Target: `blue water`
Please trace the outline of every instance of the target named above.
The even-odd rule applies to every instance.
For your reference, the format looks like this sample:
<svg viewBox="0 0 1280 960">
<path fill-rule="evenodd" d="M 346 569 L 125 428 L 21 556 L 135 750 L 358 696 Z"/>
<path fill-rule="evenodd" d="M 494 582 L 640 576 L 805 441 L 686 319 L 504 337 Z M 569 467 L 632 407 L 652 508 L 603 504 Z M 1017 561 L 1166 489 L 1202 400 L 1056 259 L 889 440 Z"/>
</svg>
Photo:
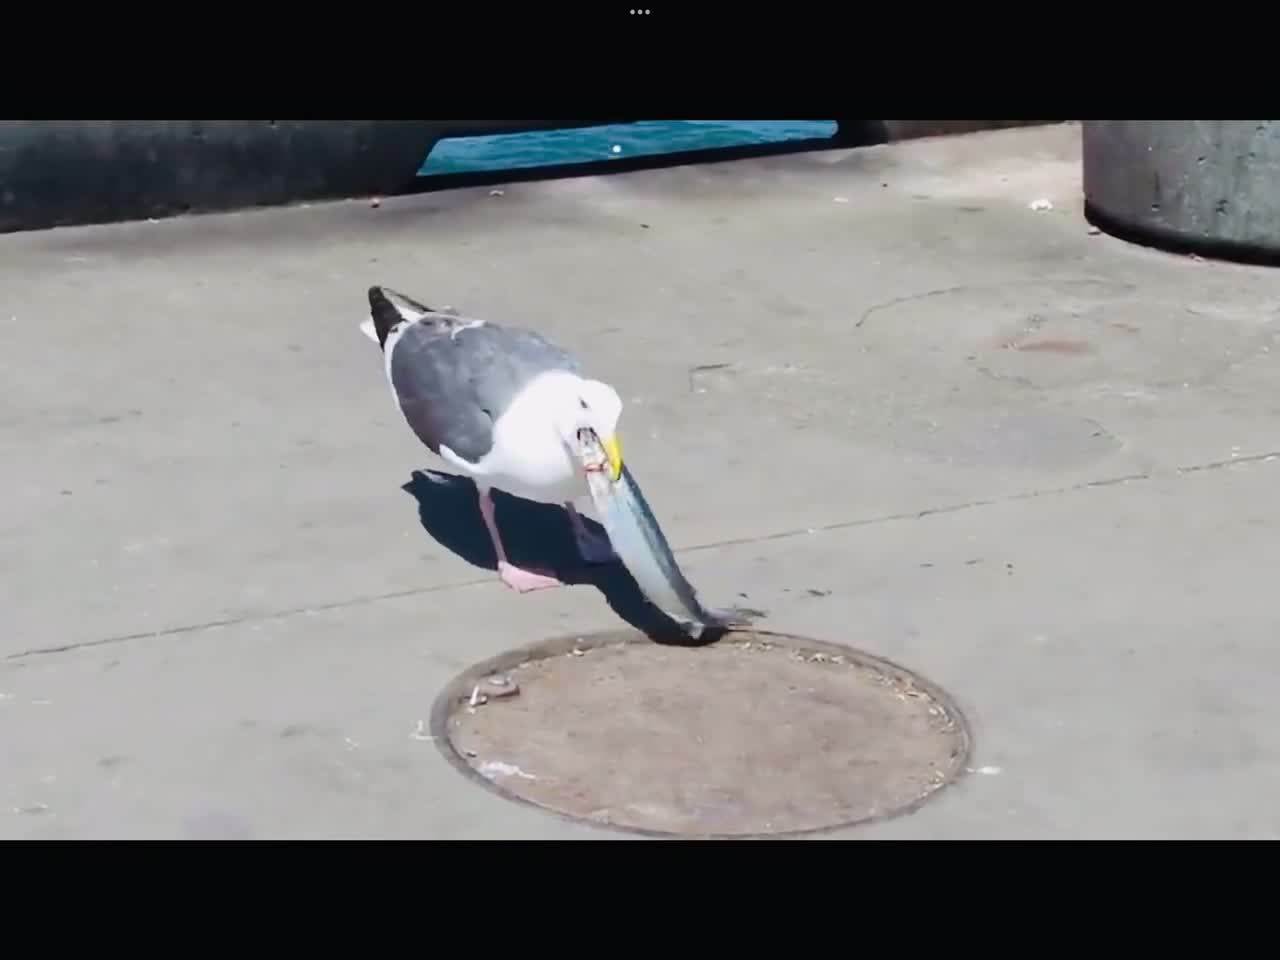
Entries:
<svg viewBox="0 0 1280 960">
<path fill-rule="evenodd" d="M 590 162 L 691 150 L 774 143 L 833 136 L 836 130 L 836 121 L 801 121 L 791 120 L 757 121 L 705 120 L 688 121 L 672 120 L 445 139 L 435 144 L 419 171 L 419 175 L 486 172 L 551 165 Z"/>
</svg>

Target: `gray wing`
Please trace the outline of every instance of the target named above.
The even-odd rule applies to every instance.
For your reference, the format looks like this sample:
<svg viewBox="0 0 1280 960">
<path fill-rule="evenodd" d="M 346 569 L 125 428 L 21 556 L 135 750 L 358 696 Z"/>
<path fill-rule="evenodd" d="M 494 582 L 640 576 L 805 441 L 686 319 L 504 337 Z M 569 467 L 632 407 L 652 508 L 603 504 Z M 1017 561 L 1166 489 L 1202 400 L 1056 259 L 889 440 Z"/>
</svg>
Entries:
<svg viewBox="0 0 1280 960">
<path fill-rule="evenodd" d="M 523 386 L 540 373 L 555 369 L 578 371 L 578 365 L 570 355 L 531 331 L 489 324 L 471 326 L 466 319 L 432 313 L 410 324 L 394 344 L 389 366 L 391 382 L 406 420 L 421 442 L 437 454 L 442 443 L 473 464 L 491 449 L 494 423 Z"/>
</svg>

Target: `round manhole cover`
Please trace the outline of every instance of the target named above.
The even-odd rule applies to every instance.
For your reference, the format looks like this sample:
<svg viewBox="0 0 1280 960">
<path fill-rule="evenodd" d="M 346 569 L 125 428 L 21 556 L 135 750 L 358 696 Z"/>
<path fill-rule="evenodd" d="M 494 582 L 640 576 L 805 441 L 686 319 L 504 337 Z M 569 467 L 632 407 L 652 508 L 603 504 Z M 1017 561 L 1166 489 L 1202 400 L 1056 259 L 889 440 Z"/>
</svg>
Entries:
<svg viewBox="0 0 1280 960">
<path fill-rule="evenodd" d="M 586 637 L 568 637 L 505 654 L 464 672 L 439 696 L 433 715 L 435 740 L 453 765 L 504 796 L 599 826 L 656 835 L 730 837 L 794 834 L 847 826 L 909 812 L 955 778 L 966 764 L 971 742 L 963 716 L 943 691 L 899 666 L 860 652 L 814 640 L 767 632 L 740 631 L 703 647 L 665 647 L 629 630 Z"/>
</svg>

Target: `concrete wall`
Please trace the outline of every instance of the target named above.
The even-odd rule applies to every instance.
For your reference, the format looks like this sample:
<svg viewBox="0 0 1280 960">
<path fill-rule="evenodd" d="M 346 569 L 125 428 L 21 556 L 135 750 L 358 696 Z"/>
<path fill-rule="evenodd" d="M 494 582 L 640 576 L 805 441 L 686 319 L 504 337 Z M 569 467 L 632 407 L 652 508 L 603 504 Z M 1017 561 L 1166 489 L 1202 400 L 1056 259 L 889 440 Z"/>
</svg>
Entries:
<svg viewBox="0 0 1280 960">
<path fill-rule="evenodd" d="M 376 193 L 397 187 L 416 170 L 437 133 L 422 121 L 180 121 L 0 121 L 0 231 L 41 228 L 65 224 L 160 217 L 185 212 L 282 203 L 300 199 Z"/>
<path fill-rule="evenodd" d="M 835 139 L 841 146 L 858 146 L 893 142 L 931 136 L 956 135 L 987 130 L 1065 122 L 1061 120 L 880 120 L 838 119 L 839 129 Z"/>
<path fill-rule="evenodd" d="M 412 181 L 433 143 L 444 137 L 504 130 L 555 128 L 610 122 L 585 120 L 327 121 L 0 121 L 0 232 L 91 222 L 105 222 L 320 199 L 393 193 Z"/>
<path fill-rule="evenodd" d="M 999 129 L 1065 122 L 1060 120 L 886 120 L 885 124 L 891 141 L 931 136 L 962 134 L 984 130 Z"/>
<path fill-rule="evenodd" d="M 83 223 L 119 221 L 312 200 L 396 193 L 410 185 L 433 143 L 444 137 L 493 132 L 558 128 L 630 121 L 607 120 L 307 121 L 0 121 L 0 232 Z M 841 134 L 832 143 L 849 145 L 1044 121 L 841 121 Z"/>
</svg>

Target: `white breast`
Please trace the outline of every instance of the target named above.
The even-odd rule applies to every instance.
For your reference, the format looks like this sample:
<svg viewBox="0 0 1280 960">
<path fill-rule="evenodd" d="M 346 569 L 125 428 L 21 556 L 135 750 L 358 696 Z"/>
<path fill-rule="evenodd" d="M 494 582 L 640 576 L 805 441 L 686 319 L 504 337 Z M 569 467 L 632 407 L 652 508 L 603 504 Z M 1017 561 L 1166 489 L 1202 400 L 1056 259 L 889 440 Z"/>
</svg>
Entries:
<svg viewBox="0 0 1280 960">
<path fill-rule="evenodd" d="M 493 449 L 480 462 L 469 470 L 478 480 L 526 499 L 554 503 L 575 499 L 587 493 L 585 472 L 563 443 L 556 427 L 555 413 L 563 408 L 566 396 L 577 396 L 565 390 L 575 378 L 565 373 L 550 373 L 536 378 L 514 400 L 495 424 Z"/>
</svg>

